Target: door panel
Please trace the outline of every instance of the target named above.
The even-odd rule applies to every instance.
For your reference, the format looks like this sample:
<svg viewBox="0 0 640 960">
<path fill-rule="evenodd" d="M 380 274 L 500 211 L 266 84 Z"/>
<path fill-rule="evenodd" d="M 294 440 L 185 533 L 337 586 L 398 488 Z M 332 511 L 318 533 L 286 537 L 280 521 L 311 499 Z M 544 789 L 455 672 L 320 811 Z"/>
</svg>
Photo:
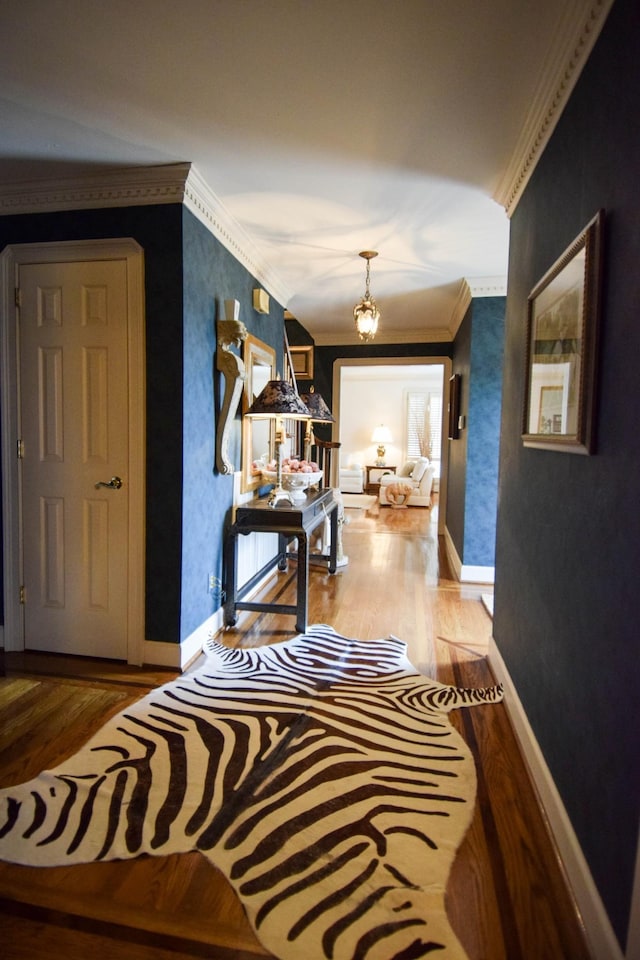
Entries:
<svg viewBox="0 0 640 960">
<path fill-rule="evenodd" d="M 127 643 L 128 423 L 127 346 L 127 268 L 125 260 L 22 264 L 19 276 L 21 295 L 19 337 L 21 434 L 25 444 L 22 471 L 23 580 L 25 588 L 25 647 L 33 649 L 127 659 Z M 115 475 L 124 479 L 121 488 L 95 485 L 109 482 Z"/>
</svg>

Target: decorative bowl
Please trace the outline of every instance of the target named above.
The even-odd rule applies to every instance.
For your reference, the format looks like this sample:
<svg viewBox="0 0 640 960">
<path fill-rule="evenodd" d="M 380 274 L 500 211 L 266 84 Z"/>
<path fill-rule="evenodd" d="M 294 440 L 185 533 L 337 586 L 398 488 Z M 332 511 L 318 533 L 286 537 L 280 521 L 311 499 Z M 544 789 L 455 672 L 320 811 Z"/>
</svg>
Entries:
<svg viewBox="0 0 640 960">
<path fill-rule="evenodd" d="M 323 475 L 323 471 L 319 471 L 311 473 L 286 471 L 282 470 L 282 487 L 293 495 L 294 500 L 303 500 L 309 487 L 319 483 Z M 277 480 L 277 475 L 276 471 L 262 470 L 262 476 L 267 482 L 276 484 Z"/>
</svg>

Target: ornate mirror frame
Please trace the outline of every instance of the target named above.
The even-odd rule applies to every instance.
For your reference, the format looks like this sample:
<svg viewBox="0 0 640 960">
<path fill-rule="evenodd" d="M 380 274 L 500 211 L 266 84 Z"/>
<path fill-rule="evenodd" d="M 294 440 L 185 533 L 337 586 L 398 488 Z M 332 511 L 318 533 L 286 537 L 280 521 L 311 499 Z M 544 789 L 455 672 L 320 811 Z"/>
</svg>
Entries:
<svg viewBox="0 0 640 960">
<path fill-rule="evenodd" d="M 276 354 L 274 349 L 252 335 L 248 335 L 245 339 L 243 357 L 246 374 L 242 396 L 242 456 L 241 489 L 243 493 L 255 490 L 263 484 L 260 474 L 256 474 L 251 470 L 254 461 L 265 454 L 270 455 L 273 445 L 274 421 L 264 420 L 253 420 L 244 416 L 255 398 L 270 379 L 274 379 L 276 375 Z"/>
</svg>

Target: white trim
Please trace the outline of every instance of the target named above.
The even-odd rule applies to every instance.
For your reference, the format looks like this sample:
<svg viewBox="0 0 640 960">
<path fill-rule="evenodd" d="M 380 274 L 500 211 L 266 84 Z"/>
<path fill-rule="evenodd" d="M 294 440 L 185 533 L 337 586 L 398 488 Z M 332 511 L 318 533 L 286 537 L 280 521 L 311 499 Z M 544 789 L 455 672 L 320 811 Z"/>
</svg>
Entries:
<svg viewBox="0 0 640 960">
<path fill-rule="evenodd" d="M 585 10 L 585 0 L 569 0 L 555 31 L 554 43 L 541 67 L 537 92 L 531 99 L 531 105 L 522 127 L 521 133 L 510 161 L 494 193 L 493 197 L 511 216 L 552 134 L 613 5 L 613 0 L 593 0 Z"/>
<path fill-rule="evenodd" d="M 223 627 L 223 608 L 221 607 L 186 638 L 178 644 L 156 641 L 145 641 L 144 646 L 143 661 L 145 665 L 163 666 L 182 670 L 192 662 L 202 651 L 210 636 L 217 634 Z"/>
<path fill-rule="evenodd" d="M 247 233 L 233 217 L 190 162 L 172 164 L 114 169 L 95 174 L 48 180 L 36 180 L 0 185 L 0 215 L 166 204 L 184 204 L 278 302 L 285 306 L 291 297 L 291 292 L 276 275 Z"/>
<path fill-rule="evenodd" d="M 466 282 L 473 298 L 505 297 L 507 293 L 507 280 L 506 276 L 488 277 L 466 278 Z"/>
<path fill-rule="evenodd" d="M 209 638 L 218 634 L 224 629 L 224 609 L 222 606 L 179 644 L 159 641 L 145 641 L 144 645 L 143 664 L 148 665 L 164 666 L 176 669 L 183 669 L 200 654 Z M 268 570 L 248 595 L 249 598 L 254 597 L 274 574 L 273 570 Z M 240 477 L 240 473 L 236 472 L 233 476 Z"/>
<path fill-rule="evenodd" d="M 450 339 L 453 342 L 468 310 L 472 301 L 472 296 L 470 286 L 464 278 L 460 283 L 458 295 L 451 314 L 450 323 Z"/>
<path fill-rule="evenodd" d="M 146 376 L 145 353 L 144 253 L 135 239 L 117 239 L 9 245 L 0 256 L 2 292 L 2 314 L 0 318 L 2 423 L 4 608 L 7 650 L 22 650 L 24 645 L 23 612 L 19 602 L 21 559 L 19 469 L 16 451 L 18 441 L 16 319 L 14 296 L 19 266 L 31 263 L 76 262 L 98 259 L 127 260 L 129 410 L 129 461 L 128 465 L 129 521 L 128 533 L 129 549 L 127 621 L 128 646 L 127 651 L 128 663 L 141 665 L 145 626 L 145 414 L 145 388 Z"/>
<path fill-rule="evenodd" d="M 99 173 L 54 179 L 43 179 L 6 183 L 0 187 L 0 215 L 58 212 L 64 210 L 74 210 L 174 203 L 181 203 L 184 195 L 184 185 L 190 171 L 190 163 L 174 164 L 104 170 Z"/>
<path fill-rule="evenodd" d="M 449 561 L 456 579 L 463 583 L 494 584 L 495 580 L 495 567 L 491 566 L 469 565 L 464 565 L 460 558 L 448 528 L 445 528 L 444 532 L 446 549 Z"/>
<path fill-rule="evenodd" d="M 506 296 L 507 292 L 507 279 L 503 276 L 489 277 L 465 278 L 461 280 L 457 298 L 452 311 L 449 327 L 449 340 L 454 341 L 458 331 L 473 299 L 480 298 Z"/>
<path fill-rule="evenodd" d="M 220 199 L 208 186 L 192 164 L 184 183 L 183 203 L 233 255 L 264 288 L 284 307 L 291 300 L 292 292 L 277 276 L 272 268 L 261 254 L 254 242 L 226 208 Z"/>
<path fill-rule="evenodd" d="M 450 342 L 452 338 L 450 331 L 446 328 L 428 329 L 417 328 L 413 329 L 402 329 L 392 328 L 385 331 L 379 329 L 375 339 L 376 344 L 416 343 L 421 344 L 427 343 Z M 317 346 L 331 346 L 362 345 L 362 341 L 358 337 L 354 327 L 342 333 L 330 332 L 325 334 L 319 333 L 314 335 L 314 341 Z"/>
<path fill-rule="evenodd" d="M 492 566 L 468 565 L 462 564 L 460 580 L 464 583 L 495 584 L 495 568 Z"/>
<path fill-rule="evenodd" d="M 569 881 L 584 927 L 593 960 L 623 960 L 623 955 L 570 820 L 530 724 L 511 677 L 494 639 L 490 639 L 488 661 L 496 680 L 504 685 L 504 703 L 524 758 L 537 791 Z"/>
</svg>

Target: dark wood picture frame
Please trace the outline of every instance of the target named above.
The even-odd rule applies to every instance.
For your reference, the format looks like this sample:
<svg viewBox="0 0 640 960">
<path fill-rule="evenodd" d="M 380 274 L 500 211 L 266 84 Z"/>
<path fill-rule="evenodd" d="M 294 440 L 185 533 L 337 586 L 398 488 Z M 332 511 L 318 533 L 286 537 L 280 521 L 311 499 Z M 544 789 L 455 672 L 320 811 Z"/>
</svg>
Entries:
<svg viewBox="0 0 640 960">
<path fill-rule="evenodd" d="M 522 430 L 523 446 L 571 453 L 589 454 L 595 451 L 596 377 L 602 290 L 602 254 L 605 211 L 601 210 L 587 225 L 536 285 L 528 296 L 526 377 Z"/>
<path fill-rule="evenodd" d="M 453 374 L 449 379 L 449 406 L 448 439 L 458 439 L 460 434 L 459 422 L 460 414 L 461 378 L 461 374 Z"/>
</svg>

